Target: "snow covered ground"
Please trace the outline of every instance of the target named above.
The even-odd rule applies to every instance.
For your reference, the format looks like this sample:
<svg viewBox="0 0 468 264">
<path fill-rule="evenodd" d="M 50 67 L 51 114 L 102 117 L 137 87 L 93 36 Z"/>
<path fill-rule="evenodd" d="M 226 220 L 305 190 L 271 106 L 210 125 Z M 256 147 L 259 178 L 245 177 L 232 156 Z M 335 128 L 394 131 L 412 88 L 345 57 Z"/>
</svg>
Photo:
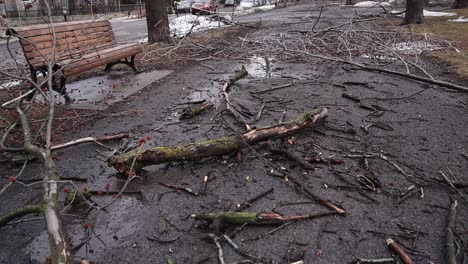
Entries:
<svg viewBox="0 0 468 264">
<path fill-rule="evenodd" d="M 241 5 L 236 8 L 236 15 L 242 15 L 260 12 L 270 10 L 275 8 L 275 6 L 274 4 L 259 6 L 254 7 L 250 2 L 249 4 L 249 2 L 243 5 L 241 1 Z"/>
<path fill-rule="evenodd" d="M 455 16 L 458 14 L 454 13 L 444 12 L 435 11 L 423 10 L 423 15 L 426 17 L 440 17 L 451 16 Z M 401 12 L 402 11 L 392 11 L 389 13 L 396 14 L 397 14 Z M 405 15 L 404 13 L 396 16 L 402 17 L 406 16 Z M 460 22 L 464 22 L 462 21 L 457 21 Z"/>
<path fill-rule="evenodd" d="M 213 19 L 207 16 L 198 16 L 190 14 L 186 14 L 188 15 L 181 16 L 173 20 L 170 24 L 170 28 L 171 34 L 181 38 L 190 32 L 197 32 L 206 30 L 225 26 L 224 22 L 218 22 L 216 18 Z M 228 20 L 231 20 L 230 16 L 223 17 Z"/>
<path fill-rule="evenodd" d="M 468 18 L 466 18 L 463 16 L 458 17 L 460 18 L 449 20 L 451 22 L 468 23 Z"/>
<path fill-rule="evenodd" d="M 424 16 L 427 17 L 437 17 L 450 16 L 454 16 L 458 15 L 456 13 L 440 12 L 436 11 L 432 11 L 424 10 Z"/>
<path fill-rule="evenodd" d="M 381 6 L 386 7 L 390 7 L 391 5 L 391 3 L 389 2 L 384 2 L 368 1 L 364 1 L 355 4 L 354 7 L 359 8 L 368 8 Z"/>
</svg>

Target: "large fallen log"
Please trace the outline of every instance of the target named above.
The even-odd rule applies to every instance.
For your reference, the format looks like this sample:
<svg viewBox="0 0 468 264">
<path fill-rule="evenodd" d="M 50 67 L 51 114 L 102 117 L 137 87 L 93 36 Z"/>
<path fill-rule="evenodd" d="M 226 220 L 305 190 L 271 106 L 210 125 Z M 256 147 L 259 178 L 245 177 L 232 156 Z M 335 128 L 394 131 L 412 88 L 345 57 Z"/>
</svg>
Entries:
<svg viewBox="0 0 468 264">
<path fill-rule="evenodd" d="M 171 162 L 189 161 L 198 160 L 209 157 L 223 155 L 238 151 L 248 145 L 253 145 L 263 141 L 286 137 L 297 133 L 307 128 L 315 126 L 318 122 L 324 120 L 328 115 L 328 110 L 325 108 L 316 108 L 309 112 L 302 114 L 292 121 L 267 127 L 253 129 L 243 134 L 228 136 L 206 141 L 201 141 L 193 143 L 171 147 L 155 147 L 142 151 L 135 150 L 124 154 L 114 156 L 109 158 L 108 164 L 114 167 L 121 173 L 128 175 L 132 172 L 136 173 L 146 166 Z"/>
</svg>

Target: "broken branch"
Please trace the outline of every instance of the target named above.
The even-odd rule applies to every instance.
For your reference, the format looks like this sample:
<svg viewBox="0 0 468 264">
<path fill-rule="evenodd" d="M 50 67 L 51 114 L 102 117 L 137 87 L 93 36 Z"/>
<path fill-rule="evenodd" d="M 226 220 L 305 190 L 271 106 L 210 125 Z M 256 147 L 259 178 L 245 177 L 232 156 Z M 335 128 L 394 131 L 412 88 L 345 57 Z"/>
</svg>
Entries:
<svg viewBox="0 0 468 264">
<path fill-rule="evenodd" d="M 6 225 L 11 221 L 29 214 L 36 214 L 41 213 L 43 208 L 41 206 L 37 205 L 29 205 L 22 208 L 17 209 L 14 211 L 8 214 L 1 217 L 0 218 L 0 227 L 2 227 Z"/>
<path fill-rule="evenodd" d="M 70 146 L 89 142 L 93 142 L 111 140 L 117 139 L 128 138 L 130 134 L 123 133 L 125 134 L 119 134 L 110 136 L 94 137 L 87 137 L 74 140 L 61 144 L 56 145 L 51 147 L 51 150 L 55 150 L 65 148 Z"/>
<path fill-rule="evenodd" d="M 266 213 L 244 212 L 221 212 L 219 213 L 197 214 L 191 216 L 197 220 L 204 220 L 210 222 L 212 222 L 218 219 L 223 223 L 237 225 L 241 225 L 246 223 L 250 225 L 278 225 L 283 224 L 287 222 L 298 220 L 303 220 L 316 218 L 338 214 L 335 212 L 329 212 L 314 214 L 297 215 L 289 216 L 283 216 L 279 214 L 275 213 Z"/>
<path fill-rule="evenodd" d="M 387 238 L 386 241 L 388 246 L 394 253 L 398 255 L 401 261 L 405 264 L 412 264 L 414 263 L 412 260 L 402 248 L 392 239 L 391 238 Z"/>
<path fill-rule="evenodd" d="M 146 166 L 170 162 L 200 160 L 207 157 L 223 155 L 238 151 L 248 145 L 253 145 L 266 140 L 282 138 L 298 133 L 306 128 L 313 127 L 320 121 L 324 120 L 328 115 L 328 110 L 325 108 L 318 108 L 301 115 L 292 121 L 263 128 L 257 128 L 249 131 L 243 134 L 228 136 L 206 141 L 202 141 L 173 147 L 156 147 L 142 151 L 139 154 L 136 150 L 123 154 L 114 156 L 109 158 L 108 163 L 120 172 L 128 175 L 134 161 L 133 170 L 138 171 Z"/>
</svg>

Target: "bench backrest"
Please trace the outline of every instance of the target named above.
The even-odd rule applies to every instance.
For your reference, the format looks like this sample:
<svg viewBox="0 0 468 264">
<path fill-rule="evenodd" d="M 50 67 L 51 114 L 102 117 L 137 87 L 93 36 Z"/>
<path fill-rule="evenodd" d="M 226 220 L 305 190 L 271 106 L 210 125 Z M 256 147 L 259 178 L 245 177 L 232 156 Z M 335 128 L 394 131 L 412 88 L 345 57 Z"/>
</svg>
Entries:
<svg viewBox="0 0 468 264">
<path fill-rule="evenodd" d="M 14 28 L 12 33 L 18 36 L 25 56 L 28 63 L 34 67 L 45 65 L 47 60 L 51 59 L 53 52 L 53 33 L 54 31 L 56 38 L 55 57 L 55 61 L 59 62 L 70 59 L 78 59 L 84 54 L 106 48 L 112 47 L 116 45 L 116 41 L 111 24 L 108 20 L 98 21 L 93 21 L 86 21 L 55 23 L 53 31 L 50 24 L 46 24 L 22 27 Z"/>
</svg>

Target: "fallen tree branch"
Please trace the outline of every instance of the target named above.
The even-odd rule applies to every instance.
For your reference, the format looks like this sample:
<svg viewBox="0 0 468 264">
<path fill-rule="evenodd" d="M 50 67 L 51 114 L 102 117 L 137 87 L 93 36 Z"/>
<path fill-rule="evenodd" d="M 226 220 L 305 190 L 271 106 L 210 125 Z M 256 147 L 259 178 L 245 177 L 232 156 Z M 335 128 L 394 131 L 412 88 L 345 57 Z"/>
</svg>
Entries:
<svg viewBox="0 0 468 264">
<path fill-rule="evenodd" d="M 314 200 L 318 202 L 324 206 L 336 212 L 341 215 L 345 215 L 347 211 L 335 205 L 329 201 L 321 198 L 315 194 L 294 177 L 291 175 L 284 176 L 286 175 L 275 173 L 273 170 L 269 172 L 269 175 L 280 178 L 285 178 L 289 181 L 293 183 L 308 196 Z"/>
<path fill-rule="evenodd" d="M 455 241 L 454 230 L 456 218 L 456 209 L 458 205 L 458 202 L 455 198 L 452 202 L 450 209 L 450 212 L 448 217 L 448 221 L 446 229 L 446 252 L 445 256 L 446 262 L 444 263 L 451 264 L 457 264 L 455 245 Z"/>
<path fill-rule="evenodd" d="M 17 209 L 14 211 L 8 214 L 1 217 L 0 218 L 0 227 L 2 227 L 6 225 L 11 221 L 29 214 L 37 214 L 42 213 L 42 207 L 38 205 L 29 205 L 22 208 Z"/>
<path fill-rule="evenodd" d="M 244 212 L 221 212 L 219 213 L 197 214 L 192 215 L 192 218 L 199 220 L 204 220 L 210 222 L 212 222 L 218 219 L 224 224 L 243 225 L 243 224 L 256 225 L 279 225 L 284 224 L 291 221 L 311 219 L 316 218 L 338 214 L 335 212 L 329 212 L 313 214 L 298 215 L 288 216 L 283 216 L 279 214 L 275 213 L 266 213 Z"/>
<path fill-rule="evenodd" d="M 247 130 L 250 130 L 250 126 L 248 125 L 246 121 L 237 111 L 232 104 L 229 98 L 228 92 L 230 87 L 236 82 L 240 79 L 244 78 L 249 74 L 243 65 L 241 69 L 236 71 L 234 76 L 225 82 L 222 89 L 222 93 L 224 100 L 226 104 L 226 110 L 227 110 L 241 123 L 245 125 Z"/>
<path fill-rule="evenodd" d="M 271 144 L 267 144 L 267 146 L 268 150 L 274 153 L 278 153 L 286 156 L 294 161 L 295 161 L 305 169 L 308 170 L 314 170 L 315 168 L 312 164 L 307 161 L 302 157 L 298 154 L 290 150 L 288 150 L 281 148 L 276 147 Z"/>
<path fill-rule="evenodd" d="M 443 81 L 435 80 L 428 78 L 426 78 L 412 74 L 405 73 L 386 69 L 367 66 L 363 64 L 351 61 L 333 57 L 331 57 L 315 54 L 300 50 L 293 50 L 283 47 L 285 51 L 303 54 L 311 57 L 343 63 L 346 64 L 352 65 L 365 70 L 379 72 L 399 76 L 419 81 L 437 85 L 443 87 L 465 92 L 468 92 L 468 87 L 463 86 Z"/>
<path fill-rule="evenodd" d="M 117 139 L 128 138 L 130 134 L 124 133 L 123 134 L 119 134 L 110 136 L 92 137 L 87 137 L 74 140 L 64 143 L 55 145 L 51 147 L 51 150 L 55 150 L 65 148 L 70 146 L 89 142 L 93 142 L 111 140 Z"/>
<path fill-rule="evenodd" d="M 205 102 L 199 105 L 195 106 L 190 106 L 184 109 L 181 114 L 179 118 L 179 120 L 188 119 L 196 116 L 201 114 L 206 111 L 210 109 L 214 106 L 213 102 L 208 101 L 210 102 Z"/>
<path fill-rule="evenodd" d="M 398 255 L 401 261 L 405 264 L 412 264 L 414 263 L 412 260 L 402 248 L 392 239 L 391 238 L 387 238 L 386 241 L 388 246 L 394 253 Z"/>
<path fill-rule="evenodd" d="M 212 234 L 208 234 L 208 237 L 212 239 L 213 243 L 214 242 L 218 249 L 218 259 L 220 264 L 225 264 L 223 255 L 223 251 L 219 240 L 220 240 L 216 235 Z"/>
<path fill-rule="evenodd" d="M 271 188 L 249 199 L 245 202 L 241 204 L 238 204 L 238 207 L 234 210 L 237 211 L 241 211 L 246 208 L 252 205 L 250 204 L 257 200 L 265 196 L 274 191 L 274 188 Z"/>
<path fill-rule="evenodd" d="M 223 235 L 224 240 L 236 251 L 241 255 L 246 257 L 252 260 L 256 261 L 260 263 L 275 263 L 271 260 L 268 260 L 262 257 L 259 257 L 251 254 L 237 245 L 229 236 L 225 235 Z"/>
<path fill-rule="evenodd" d="M 313 127 L 328 116 L 328 110 L 325 108 L 318 108 L 301 115 L 292 121 L 267 127 L 253 129 L 243 134 L 228 136 L 206 141 L 202 141 L 173 147 L 155 147 L 142 151 L 138 154 L 136 150 L 124 154 L 112 156 L 108 160 L 108 164 L 116 169 L 121 173 L 128 174 L 134 160 L 134 170 L 138 172 L 145 166 L 154 165 L 169 162 L 201 160 L 208 157 L 223 155 L 238 151 L 248 145 L 253 145 L 263 141 L 286 137 L 298 133 L 306 128 Z"/>
<path fill-rule="evenodd" d="M 260 94 L 272 91 L 281 89 L 285 88 L 290 87 L 296 83 L 295 81 L 292 82 L 287 84 L 274 87 L 253 92 L 252 93 L 256 94 Z"/>
<path fill-rule="evenodd" d="M 395 259 L 391 258 L 373 259 L 369 259 L 359 258 L 351 262 L 351 264 L 369 264 L 373 263 L 386 264 L 392 264 L 396 263 Z"/>
</svg>

